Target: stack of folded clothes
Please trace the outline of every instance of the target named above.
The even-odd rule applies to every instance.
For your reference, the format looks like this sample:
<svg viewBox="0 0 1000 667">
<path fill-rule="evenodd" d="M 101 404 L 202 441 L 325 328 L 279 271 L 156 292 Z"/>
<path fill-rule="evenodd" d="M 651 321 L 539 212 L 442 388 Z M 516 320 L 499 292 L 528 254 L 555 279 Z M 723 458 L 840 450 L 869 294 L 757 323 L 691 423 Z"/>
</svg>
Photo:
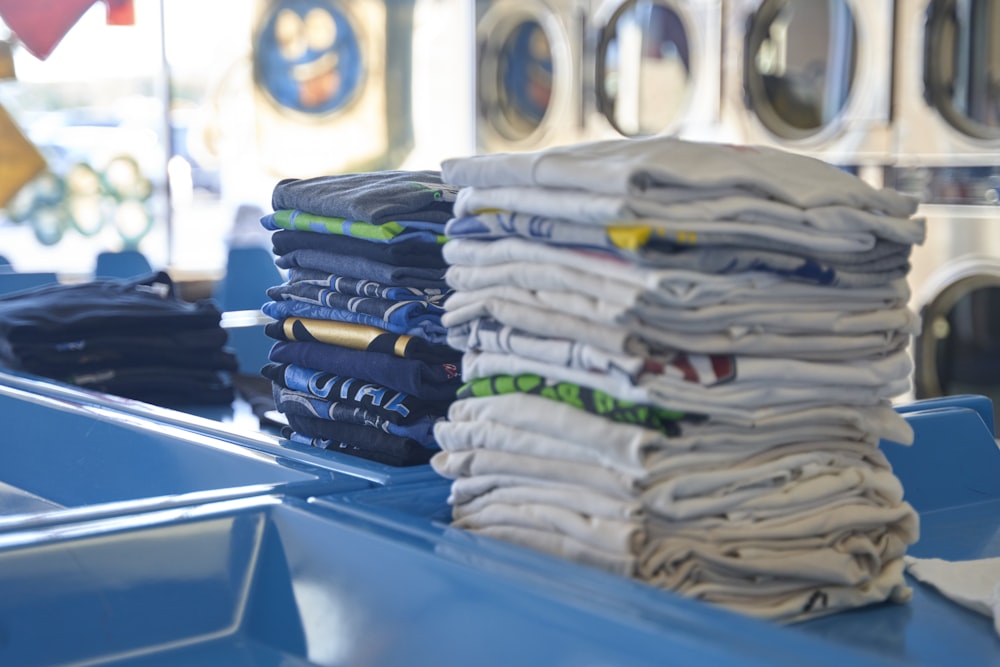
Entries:
<svg viewBox="0 0 1000 667">
<path fill-rule="evenodd" d="M 275 320 L 266 326 L 266 333 L 275 340 L 262 374 L 271 380 L 276 408 L 289 422 L 284 435 L 292 440 L 396 466 L 425 465 L 438 449 L 432 426 L 445 415 L 461 383 L 460 354 L 446 343 L 446 330 L 441 321 L 444 302 L 451 292 L 443 278 L 446 266 L 441 253 L 445 224 L 452 216 L 456 189 L 444 185 L 437 171 L 383 171 L 280 181 L 272 196 L 273 213 L 262 217 L 262 225 L 271 231 L 276 264 L 289 272 L 287 281 L 270 289 L 262 312 Z"/>
<path fill-rule="evenodd" d="M 814 159 L 767 148 L 702 144 L 664 137 L 579 144 L 532 153 L 484 155 L 445 161 L 443 180 L 462 187 L 446 232 L 447 283 L 454 289 L 443 318 L 451 345 L 463 351 L 463 385 L 447 416 L 434 430 L 442 451 L 431 460 L 435 470 L 452 481 L 450 500 L 455 525 L 599 567 L 751 615 L 791 622 L 884 600 L 907 601 L 910 591 L 903 578 L 903 552 L 918 536 L 918 521 L 878 444 L 881 438 L 909 443 L 913 432 L 890 403 L 909 388 L 911 364 L 905 348 L 916 327 L 907 281 L 911 246 L 923 241 L 923 221 L 913 218 L 915 202 Z"/>
<path fill-rule="evenodd" d="M 220 325 L 221 313 L 210 299 L 192 303 L 180 298 L 170 277 L 164 272 L 128 279 L 103 279 L 82 283 L 48 285 L 0 297 L 0 361 L 7 367 L 99 391 L 164 406 L 183 406 L 231 403 L 235 396 L 229 375 L 237 369 L 235 354 L 225 346 L 228 335 Z"/>
</svg>

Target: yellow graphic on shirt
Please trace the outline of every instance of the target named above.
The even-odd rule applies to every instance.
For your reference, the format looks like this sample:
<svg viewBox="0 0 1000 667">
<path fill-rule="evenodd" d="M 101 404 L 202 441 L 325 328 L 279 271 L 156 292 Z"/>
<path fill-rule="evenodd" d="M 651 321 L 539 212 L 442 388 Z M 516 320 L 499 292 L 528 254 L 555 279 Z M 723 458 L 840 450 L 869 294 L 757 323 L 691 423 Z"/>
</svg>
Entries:
<svg viewBox="0 0 1000 667">
<path fill-rule="evenodd" d="M 606 227 L 607 238 L 613 246 L 620 249 L 631 251 L 637 251 L 648 245 L 653 237 L 667 237 L 667 231 L 644 225 L 613 225 Z M 697 245 L 697 233 L 693 231 L 680 231 L 675 233 L 674 242 L 681 245 Z"/>
<path fill-rule="evenodd" d="M 405 357 L 407 348 L 413 337 L 405 334 L 393 334 L 377 327 L 356 323 L 296 317 L 287 317 L 282 324 L 282 330 L 289 341 L 313 341 L 336 345 L 356 350 L 366 351 L 377 338 L 388 335 L 396 336 L 393 352 L 400 357 Z"/>
<path fill-rule="evenodd" d="M 607 237 L 614 246 L 623 250 L 636 251 L 645 246 L 648 242 L 654 231 L 651 227 L 647 226 L 614 225 L 606 228 Z"/>
</svg>

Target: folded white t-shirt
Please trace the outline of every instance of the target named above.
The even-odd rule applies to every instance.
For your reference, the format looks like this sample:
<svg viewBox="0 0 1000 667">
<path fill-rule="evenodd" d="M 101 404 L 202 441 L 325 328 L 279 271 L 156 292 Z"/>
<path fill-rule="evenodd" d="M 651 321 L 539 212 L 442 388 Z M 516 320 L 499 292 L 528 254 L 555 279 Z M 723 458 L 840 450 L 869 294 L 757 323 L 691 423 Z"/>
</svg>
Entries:
<svg viewBox="0 0 1000 667">
<path fill-rule="evenodd" d="M 818 159 L 765 146 L 742 146 L 695 142 L 664 135 L 652 137 L 604 140 L 549 148 L 535 152 L 486 154 L 445 160 L 442 164 L 442 180 L 452 185 L 484 187 L 509 186 L 535 186 L 575 189 L 614 195 L 633 195 L 664 203 L 709 199 L 730 196 L 750 196 L 775 200 L 804 209 L 828 206 L 849 206 L 897 217 L 908 217 L 916 211 L 918 200 L 889 189 L 876 189 L 857 177 Z"/>
<path fill-rule="evenodd" d="M 674 222 L 684 222 L 686 233 L 695 234 L 714 229 L 711 223 L 728 222 L 738 224 L 747 234 L 760 231 L 776 240 L 791 241 L 777 233 L 778 229 L 806 233 L 804 247 L 850 250 L 873 247 L 876 238 L 912 245 L 922 243 L 925 235 L 925 223 L 921 218 L 887 216 L 848 206 L 840 205 L 804 209 L 774 200 L 748 196 L 717 197 L 677 203 L 662 203 L 640 196 L 616 196 L 576 189 L 545 188 L 530 186 L 506 187 L 466 187 L 459 191 L 454 212 L 456 217 L 477 215 L 484 211 L 501 210 L 570 221 L 587 226 L 629 223 L 641 220 L 667 228 Z M 731 232 L 739 229 L 727 227 Z"/>
</svg>

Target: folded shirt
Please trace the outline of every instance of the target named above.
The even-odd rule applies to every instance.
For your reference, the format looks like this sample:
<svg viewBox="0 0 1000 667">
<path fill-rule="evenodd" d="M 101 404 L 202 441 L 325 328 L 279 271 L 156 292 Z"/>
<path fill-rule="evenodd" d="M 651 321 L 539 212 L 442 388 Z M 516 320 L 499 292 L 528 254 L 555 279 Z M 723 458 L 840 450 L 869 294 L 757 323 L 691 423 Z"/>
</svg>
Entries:
<svg viewBox="0 0 1000 667">
<path fill-rule="evenodd" d="M 773 273 L 754 271 L 726 274 L 708 274 L 697 271 L 640 266 L 606 251 L 558 247 L 514 237 L 490 241 L 456 238 L 444 246 L 442 252 L 449 266 L 445 275 L 451 288 L 463 289 L 505 284 L 528 288 L 569 289 L 620 303 L 634 303 L 639 299 L 655 304 L 684 307 L 738 303 L 783 302 L 793 306 L 803 303 L 871 303 L 880 301 L 907 302 L 910 292 L 905 280 L 896 280 L 884 285 L 845 287 L 817 285 L 791 280 Z M 541 269 L 529 270 L 525 264 L 533 264 L 553 273 L 547 283 Z M 526 268 L 524 278 L 513 276 Z"/>
<path fill-rule="evenodd" d="M 339 255 L 347 255 L 366 258 L 391 265 L 436 268 L 443 268 L 445 264 L 442 257 L 440 244 L 436 241 L 406 237 L 398 237 L 391 243 L 380 243 L 365 239 L 343 235 L 325 234 L 309 231 L 288 231 L 278 230 L 271 235 L 272 249 L 275 255 L 280 256 L 296 250 L 304 249 L 323 250 Z"/>
<path fill-rule="evenodd" d="M 264 228 L 274 231 L 287 230 L 350 237 L 374 243 L 391 244 L 404 241 L 421 241 L 431 244 L 440 244 L 447 240 L 444 234 L 427 228 L 426 224 L 405 221 L 390 221 L 378 224 L 341 217 L 324 216 L 293 209 L 282 209 L 261 217 L 261 223 Z"/>
<path fill-rule="evenodd" d="M 301 367 L 362 379 L 424 399 L 435 400 L 452 400 L 461 382 L 460 369 L 452 363 L 429 362 L 413 359 L 406 359 L 387 354 L 355 350 L 335 345 L 309 342 L 295 342 L 277 341 L 269 352 L 269 361 L 291 364 Z"/>
<path fill-rule="evenodd" d="M 292 342 L 314 342 L 338 345 L 349 348 L 432 362 L 460 363 L 461 353 L 450 346 L 434 344 L 421 337 L 394 333 L 378 327 L 348 322 L 294 317 L 288 317 L 265 324 L 265 332 L 270 338 Z"/>
<path fill-rule="evenodd" d="M 609 352 L 587 342 L 562 338 L 533 335 L 512 327 L 504 325 L 491 318 L 479 318 L 472 321 L 448 328 L 449 347 L 468 351 L 504 353 L 575 369 L 612 374 L 636 382 L 647 365 L 647 361 L 652 355 Z"/>
<path fill-rule="evenodd" d="M 103 279 L 81 283 L 45 285 L 31 290 L 0 296 L 0 338 L 10 344 L 25 342 L 64 342 L 95 335 L 104 336 L 113 335 L 126 336 L 150 333 L 158 336 L 186 331 L 219 328 L 222 314 L 210 299 L 190 303 L 180 298 L 170 277 L 164 272 L 127 279 Z"/>
<path fill-rule="evenodd" d="M 270 362 L 262 367 L 261 374 L 277 385 L 324 400 L 336 401 L 344 405 L 360 407 L 393 424 L 415 424 L 427 417 L 437 418 L 446 414 L 450 400 L 427 400 L 369 381 L 345 375 L 310 369 L 296 365 Z"/>
<path fill-rule="evenodd" d="M 522 546 L 571 561 L 624 576 L 634 576 L 636 567 L 636 556 L 627 553 L 606 551 L 578 541 L 566 535 L 549 530 L 513 525 L 488 525 L 474 528 L 465 526 L 462 529 L 509 543 Z M 467 551 L 453 556 L 460 561 L 468 557 Z"/>
<path fill-rule="evenodd" d="M 421 306 L 427 302 L 397 302 L 412 304 L 412 307 L 397 310 L 390 314 L 392 319 L 386 319 L 386 315 L 372 314 L 352 310 L 348 307 L 344 308 L 333 308 L 304 301 L 290 300 L 267 301 L 261 308 L 261 312 L 277 321 L 292 317 L 350 323 L 378 328 L 397 334 L 404 334 L 421 337 L 432 343 L 445 344 L 448 332 L 441 322 L 440 316 L 436 314 L 428 315 Z M 339 295 L 345 299 L 352 298 Z"/>
<path fill-rule="evenodd" d="M 801 442 L 844 440 L 866 444 L 865 455 L 881 462 L 882 456 L 866 449 L 884 438 L 901 438 L 900 443 L 912 442 L 912 429 L 907 421 L 887 405 L 868 408 L 850 408 L 840 405 L 830 405 L 794 412 L 761 413 L 753 429 L 707 421 L 679 422 L 673 432 L 665 432 L 635 424 L 619 423 L 579 409 L 571 404 L 523 393 L 457 400 L 448 407 L 448 422 L 437 426 L 441 433 L 440 440 L 458 443 L 457 449 L 483 446 L 489 433 L 476 434 L 476 423 L 504 425 L 528 434 L 524 437 L 547 436 L 564 443 L 555 450 L 560 451 L 567 447 L 596 449 L 603 460 L 614 460 L 645 468 L 653 464 L 667 464 L 683 453 L 718 451 L 729 457 L 748 456 L 763 449 Z M 501 441 L 496 448 L 508 449 Z"/>
<path fill-rule="evenodd" d="M 238 371 L 238 360 L 231 350 L 223 348 L 190 350 L 186 349 L 162 348 L 151 345 L 145 349 L 112 348 L 98 349 L 91 348 L 87 353 L 79 353 L 43 359 L 36 357 L 30 360 L 23 359 L 3 360 L 11 368 L 48 377 L 64 377 L 72 375 L 87 375 L 109 370 L 121 373 L 131 368 L 145 368 L 154 367 L 196 371 L 223 372 L 232 373 Z"/>
<path fill-rule="evenodd" d="M 455 517 L 452 526 L 474 530 L 490 526 L 503 525 L 546 531 L 566 536 L 577 542 L 606 552 L 630 555 L 639 551 L 645 540 L 644 529 L 641 522 L 588 515 L 576 510 L 572 510 L 561 507 L 531 503 L 513 504 L 494 502 L 477 509 L 461 512 Z"/>
<path fill-rule="evenodd" d="M 475 379 L 463 384 L 456 393 L 456 400 L 521 393 L 563 403 L 610 421 L 632 424 L 674 435 L 681 433 L 681 422 L 696 423 L 707 420 L 707 416 L 700 413 L 687 413 L 666 409 L 651 405 L 620 400 L 609 394 L 573 383 L 557 381 L 534 374 L 508 375 L 504 374 Z"/>
<path fill-rule="evenodd" d="M 532 335 L 515 328 L 503 325 L 490 318 L 482 318 L 449 329 L 450 346 L 474 353 L 508 354 L 516 357 L 574 370 L 609 375 L 616 380 L 639 384 L 655 383 L 664 391 L 672 385 L 683 391 L 686 383 L 696 383 L 708 387 L 724 384 L 743 384 L 747 381 L 775 380 L 782 383 L 819 383 L 859 385 L 868 387 L 895 383 L 908 377 L 912 371 L 912 360 L 905 350 L 898 350 L 885 355 L 864 360 L 829 363 L 786 359 L 780 364 L 774 363 L 774 358 L 724 354 L 692 354 L 664 349 L 650 349 L 636 353 L 616 353 L 608 352 L 588 343 L 561 338 Z M 723 395 L 734 388 L 730 387 L 714 392 Z"/>
<path fill-rule="evenodd" d="M 606 449 L 568 441 L 496 421 L 435 424 L 435 439 L 443 450 L 455 453 L 476 450 L 512 453 L 554 461 L 564 461 L 603 467 L 632 479 L 636 489 L 642 489 L 642 500 L 662 506 L 664 514 L 673 518 L 688 518 L 705 509 L 733 508 L 737 503 L 746 511 L 781 511 L 783 507 L 771 508 L 769 498 L 786 499 L 789 508 L 795 502 L 803 505 L 849 487 L 864 485 L 867 493 L 881 492 L 895 497 L 902 494 L 895 477 L 884 475 L 888 466 L 872 444 L 800 434 L 797 440 L 780 434 L 774 442 L 743 442 L 737 437 L 723 447 L 699 449 L 676 454 L 667 447 L 656 449 L 651 446 L 641 455 L 618 449 Z M 717 486 L 716 490 L 699 499 L 690 491 L 696 484 Z M 858 473 L 839 477 L 837 465 L 859 469 Z M 829 475 L 821 483 L 799 484 L 816 475 Z M 724 486 L 734 490 L 728 498 L 719 497 Z M 780 494 L 770 494 L 776 487 L 781 487 Z M 786 475 L 798 475 L 790 482 Z M 793 491 L 791 483 L 797 484 L 798 491 Z"/>
<path fill-rule="evenodd" d="M 443 183 L 439 170 L 385 170 L 365 173 L 326 175 L 303 179 L 289 178 L 278 181 L 272 192 L 272 210 L 295 209 L 323 216 L 340 217 L 380 224 L 394 220 L 422 221 L 443 224 L 451 217 L 458 188 Z"/>
<path fill-rule="evenodd" d="M 433 433 L 433 426 L 437 419 L 429 417 L 411 420 L 404 424 L 391 421 L 364 407 L 333 400 L 320 399 L 308 393 L 296 391 L 272 384 L 274 406 L 278 411 L 287 415 L 291 414 L 371 427 L 396 436 L 412 439 L 426 447 L 438 448 Z"/>
<path fill-rule="evenodd" d="M 433 303 L 442 303 L 453 291 L 447 287 L 426 287 L 385 285 L 371 280 L 341 276 L 317 269 L 294 268 L 288 271 L 288 283 L 303 283 L 321 286 L 346 295 L 372 297 L 395 300 L 406 300 L 421 299 Z"/>
<path fill-rule="evenodd" d="M 840 311 L 827 304 L 812 307 L 784 308 L 778 303 L 754 304 L 750 302 L 684 309 L 641 302 L 632 306 L 626 306 L 569 290 L 529 289 L 508 285 L 499 285 L 472 290 L 457 290 L 438 313 L 448 312 L 448 326 L 484 316 L 484 305 L 496 301 L 527 305 L 535 309 L 559 312 L 605 324 L 628 326 L 636 323 L 667 328 L 674 332 L 696 333 L 713 332 L 738 332 L 749 330 L 794 334 L 845 334 L 902 331 L 911 334 L 919 333 L 919 318 L 905 303 L 889 308 L 859 300 Z M 292 291 L 279 287 L 272 287 L 267 293 L 278 295 Z M 322 292 L 311 292 L 302 297 L 316 299 L 325 296 Z"/>
<path fill-rule="evenodd" d="M 392 324 L 405 325 L 433 318 L 439 319 L 444 312 L 444 307 L 424 300 L 418 299 L 400 301 L 375 297 L 349 296 L 321 286 L 299 282 L 297 283 L 285 283 L 268 288 L 267 295 L 275 301 L 285 300 L 376 316 Z"/>
<path fill-rule="evenodd" d="M 551 459 L 503 451 L 484 449 L 469 449 L 458 451 L 442 450 L 434 455 L 430 462 L 434 470 L 443 477 L 453 479 L 483 475 L 510 475 L 537 482 L 561 484 L 572 484 L 619 500 L 636 500 L 638 487 L 634 476 L 591 464 L 564 460 Z M 443 445 L 445 441 L 436 433 L 437 441 Z"/>
<path fill-rule="evenodd" d="M 669 265 L 672 259 L 679 263 L 685 253 L 727 248 L 731 251 L 753 251 L 761 257 L 793 257 L 842 268 L 887 267 L 906 262 L 913 244 L 883 239 L 864 231 L 828 233 L 767 219 L 753 222 L 734 220 L 693 220 L 684 218 L 673 220 L 645 217 L 604 224 L 587 224 L 561 218 L 492 208 L 476 214 L 452 218 L 445 227 L 448 238 L 493 239 L 519 237 L 556 245 L 576 246 L 605 250 L 642 263 Z"/>
<path fill-rule="evenodd" d="M 492 297 L 447 309 L 439 319 L 451 346 L 465 350 L 466 326 L 479 319 L 488 319 L 533 336 L 573 339 L 613 354 L 649 354 L 651 350 L 666 348 L 701 354 L 743 354 L 822 361 L 849 360 L 890 353 L 908 345 L 916 317 L 907 309 L 888 313 L 884 320 L 901 326 L 884 329 L 869 325 L 865 332 L 864 321 L 882 319 L 878 314 L 862 315 L 852 321 L 845 315 L 845 332 L 829 331 L 770 331 L 765 328 L 752 328 L 748 325 L 692 331 L 676 331 L 632 317 L 617 322 L 607 314 L 578 314 L 572 308 L 560 309 Z M 271 312 L 265 307 L 264 312 L 274 317 L 287 315 L 316 316 L 302 311 L 307 307 L 281 305 Z M 861 332 L 850 331 L 860 323 Z"/>
<path fill-rule="evenodd" d="M 408 265 L 398 266 L 355 254 L 346 254 L 311 248 L 302 248 L 289 251 L 277 257 L 274 263 L 281 268 L 291 270 L 296 268 L 313 269 L 329 274 L 341 275 L 347 277 L 374 281 L 388 286 L 447 288 L 444 278 L 445 268 L 431 268 Z"/>
<path fill-rule="evenodd" d="M 804 209 L 829 206 L 846 206 L 897 217 L 911 216 L 916 210 L 918 201 L 890 189 L 876 189 L 861 179 L 818 159 L 764 146 L 739 146 L 694 142 L 664 135 L 645 138 L 606 140 L 555 147 L 533 152 L 488 154 L 448 159 L 442 163 L 442 180 L 448 184 L 479 187 L 514 186 L 535 186 L 578 190 L 671 203 L 731 196 L 745 196 L 773 200 Z"/>
<path fill-rule="evenodd" d="M 331 434 L 335 437 L 325 437 L 326 429 L 305 417 L 290 415 L 288 419 L 291 425 L 282 429 L 282 436 L 292 441 L 369 460 L 388 465 L 400 467 L 407 467 L 426 464 L 435 451 L 406 438 L 389 435 L 363 426 L 343 425 Z"/>
<path fill-rule="evenodd" d="M 163 406 L 176 407 L 202 405 L 231 404 L 235 398 L 235 390 L 225 374 L 209 370 L 179 368 L 175 366 L 136 366 L 123 368 L 103 368 L 99 370 L 64 375 L 54 378 L 64 382 L 92 390 Z"/>
<path fill-rule="evenodd" d="M 670 386 L 699 393 L 700 388 L 690 388 L 691 383 L 712 389 L 706 396 L 740 392 L 740 386 L 769 382 L 779 385 L 830 385 L 873 388 L 891 384 L 907 378 L 913 370 L 913 360 L 904 348 L 871 358 L 840 362 L 807 361 L 789 358 L 725 354 L 690 353 L 668 349 L 650 350 L 647 354 L 609 353 L 589 345 L 562 338 L 550 338 L 531 335 L 488 319 L 470 322 L 468 337 L 461 345 L 473 358 L 478 354 L 504 355 L 536 361 L 555 366 L 607 374 L 639 384 L 655 383 L 664 390 Z M 458 334 L 464 328 L 458 327 L 451 338 L 453 345 L 461 340 Z"/>
<path fill-rule="evenodd" d="M 817 386 L 791 381 L 765 380 L 713 387 L 701 387 L 696 384 L 679 384 L 664 376 L 644 376 L 639 383 L 613 374 L 584 371 L 512 355 L 486 352 L 465 352 L 461 368 L 463 381 L 506 373 L 539 375 L 556 380 L 578 384 L 602 391 L 621 400 L 653 404 L 666 409 L 707 414 L 714 419 L 750 425 L 756 412 L 767 409 L 789 411 L 834 404 L 861 406 L 884 404 L 891 398 L 905 393 L 910 387 L 910 378 L 906 376 L 874 386 L 839 385 Z"/>
<path fill-rule="evenodd" d="M 697 194 L 673 192 L 683 196 L 680 201 L 662 201 L 640 196 L 624 197 L 576 189 L 527 186 L 465 187 L 459 192 L 455 205 L 455 217 L 459 218 L 497 211 L 567 221 L 579 226 L 602 227 L 613 225 L 630 225 L 639 221 L 664 228 L 678 222 L 689 223 L 689 227 L 676 228 L 673 238 L 680 243 L 698 243 L 701 232 L 712 229 L 713 223 L 736 223 L 750 236 L 758 225 L 786 228 L 797 238 L 813 239 L 813 248 L 818 249 L 821 243 L 847 251 L 856 251 L 872 247 L 877 239 L 909 245 L 922 243 L 925 232 L 925 221 L 921 218 L 891 216 L 847 205 L 835 205 L 804 208 L 775 200 L 746 194 L 736 194 L 699 198 Z"/>
<path fill-rule="evenodd" d="M 235 355 L 225 347 L 229 335 L 221 326 L 162 334 L 153 332 L 129 335 L 96 334 L 56 341 L 23 341 L 0 346 L 0 360 L 10 367 L 44 375 L 63 374 L 74 371 L 92 370 L 104 367 L 126 367 L 132 365 L 177 365 L 183 367 L 216 370 L 235 371 L 237 366 Z"/>
<path fill-rule="evenodd" d="M 623 500 L 600 494 L 577 485 L 548 483 L 522 479 L 515 476 L 495 475 L 477 475 L 453 480 L 448 498 L 454 519 L 478 511 L 492 504 L 523 505 L 542 505 L 575 511 L 587 516 L 624 521 L 638 521 L 643 519 L 644 513 L 641 502 L 634 500 Z"/>
</svg>

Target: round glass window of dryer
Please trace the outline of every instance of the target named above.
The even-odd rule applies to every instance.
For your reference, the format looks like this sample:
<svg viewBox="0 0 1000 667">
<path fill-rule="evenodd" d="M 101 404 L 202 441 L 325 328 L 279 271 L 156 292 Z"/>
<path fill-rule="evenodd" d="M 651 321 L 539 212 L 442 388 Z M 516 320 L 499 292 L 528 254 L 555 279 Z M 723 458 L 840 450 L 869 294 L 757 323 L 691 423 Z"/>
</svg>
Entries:
<svg viewBox="0 0 1000 667">
<path fill-rule="evenodd" d="M 786 139 L 803 139 L 819 133 L 834 123 L 846 108 L 855 82 L 857 63 L 857 28 L 850 4 L 847 0 L 764 0 L 749 21 L 744 43 L 743 76 L 746 101 L 765 128 L 778 137 Z"/>
<path fill-rule="evenodd" d="M 926 20 L 924 60 L 924 85 L 927 99 L 952 126 L 969 137 L 986 140 L 1000 140 L 1000 4 L 994 0 L 937 0 L 929 4 Z"/>
<path fill-rule="evenodd" d="M 630 0 L 620 6 L 600 33 L 596 65 L 596 96 L 599 109 L 617 131 L 626 136 L 639 136 L 663 133 L 675 125 L 687 105 L 691 90 L 691 55 L 688 30 L 681 15 L 666 0 Z"/>
<path fill-rule="evenodd" d="M 494 127 L 501 135 L 510 140 L 522 140 L 532 135 L 542 124 L 550 107 L 553 91 L 554 63 L 550 39 L 541 23 L 535 20 L 525 20 L 515 24 L 499 43 L 497 52 L 481 62 L 495 62 L 495 72 L 483 72 L 482 85 L 488 85 L 495 96 L 495 107 L 487 116 Z"/>
</svg>

